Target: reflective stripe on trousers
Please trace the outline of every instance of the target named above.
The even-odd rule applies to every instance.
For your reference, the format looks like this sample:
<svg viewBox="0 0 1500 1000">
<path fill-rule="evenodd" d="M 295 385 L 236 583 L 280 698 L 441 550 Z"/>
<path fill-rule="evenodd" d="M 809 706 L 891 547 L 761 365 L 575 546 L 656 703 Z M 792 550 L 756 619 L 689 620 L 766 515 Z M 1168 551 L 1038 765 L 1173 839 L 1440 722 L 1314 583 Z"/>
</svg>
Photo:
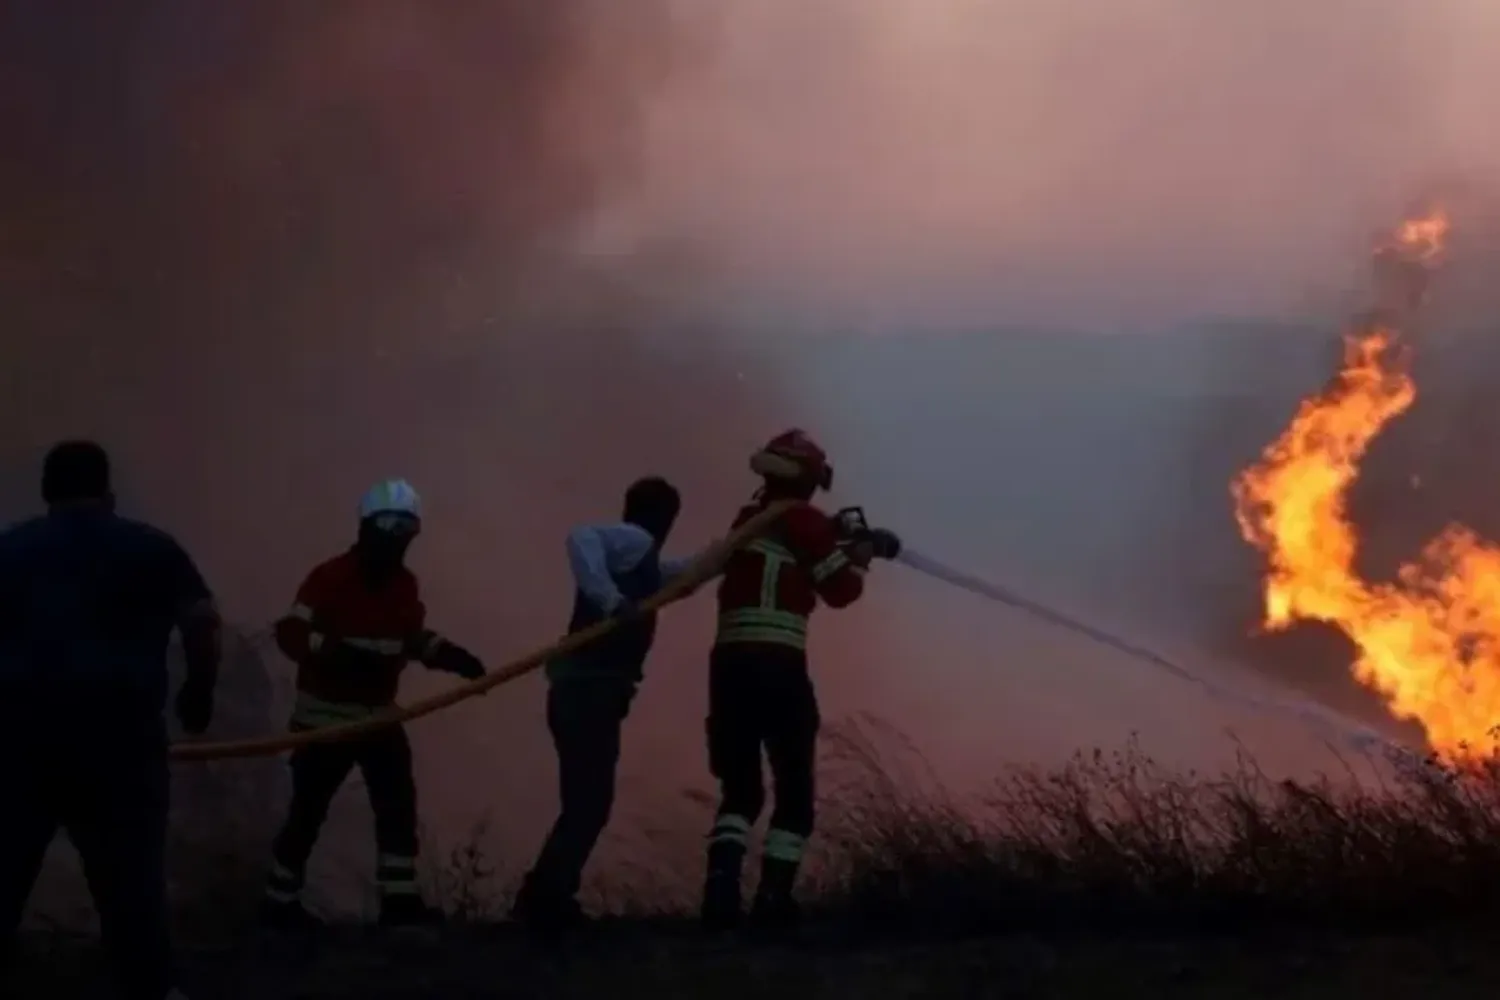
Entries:
<svg viewBox="0 0 1500 1000">
<path fill-rule="evenodd" d="M 265 888 L 265 897 L 279 903 L 295 902 L 299 897 L 303 886 L 304 876 L 277 862 L 273 862 L 267 877 Z"/>
<path fill-rule="evenodd" d="M 768 830 L 763 852 L 766 858 L 795 864 L 800 862 L 805 852 L 807 838 L 801 835 L 775 828 Z"/>
<path fill-rule="evenodd" d="M 399 896 L 414 896 L 418 894 L 416 875 L 415 857 L 392 854 L 382 854 L 378 857 L 376 873 L 377 890 L 382 897 Z"/>
<path fill-rule="evenodd" d="M 734 814 L 723 814 L 717 818 L 709 834 L 710 844 L 733 844 L 743 847 L 747 845 L 754 824 L 748 818 Z"/>
</svg>

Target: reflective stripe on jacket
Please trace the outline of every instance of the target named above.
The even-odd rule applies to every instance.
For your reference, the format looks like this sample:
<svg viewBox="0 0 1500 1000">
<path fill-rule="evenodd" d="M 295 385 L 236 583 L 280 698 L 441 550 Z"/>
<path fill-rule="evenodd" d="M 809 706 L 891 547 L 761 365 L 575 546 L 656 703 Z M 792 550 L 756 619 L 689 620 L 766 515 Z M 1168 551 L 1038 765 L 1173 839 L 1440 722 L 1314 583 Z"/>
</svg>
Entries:
<svg viewBox="0 0 1500 1000">
<path fill-rule="evenodd" d="M 408 648 L 424 632 L 426 615 L 415 576 L 404 569 L 386 584 L 373 589 L 361 573 L 353 550 L 316 566 L 299 587 L 292 609 L 275 626 L 278 646 L 298 667 L 299 710 L 294 715 L 294 724 L 314 724 L 307 720 L 337 716 L 339 722 L 393 704 L 400 676 L 409 659 L 429 655 L 441 640 L 429 636 L 422 649 Z"/>
<path fill-rule="evenodd" d="M 808 503 L 791 508 L 762 536 L 730 555 L 719 589 L 716 644 L 765 643 L 806 649 L 809 617 L 820 600 L 836 609 L 854 602 L 863 592 L 862 572 L 850 560 L 842 545 L 833 519 Z M 759 504 L 743 508 L 733 523 L 736 528 L 763 509 Z"/>
</svg>

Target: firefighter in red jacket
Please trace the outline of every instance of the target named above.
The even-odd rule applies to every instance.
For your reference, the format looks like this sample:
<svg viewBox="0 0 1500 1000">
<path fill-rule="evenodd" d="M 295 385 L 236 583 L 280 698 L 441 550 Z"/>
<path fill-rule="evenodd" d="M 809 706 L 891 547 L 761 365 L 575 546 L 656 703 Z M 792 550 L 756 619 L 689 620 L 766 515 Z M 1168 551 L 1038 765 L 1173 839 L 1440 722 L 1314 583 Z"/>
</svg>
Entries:
<svg viewBox="0 0 1500 1000">
<path fill-rule="evenodd" d="M 467 679 L 482 677 L 485 668 L 471 653 L 427 630 L 417 579 L 405 565 L 405 553 L 421 527 L 420 499 L 412 487 L 400 479 L 375 485 L 362 499 L 358 539 L 348 551 L 317 566 L 302 583 L 291 611 L 276 624 L 278 647 L 297 665 L 297 693 L 290 728 L 297 731 L 363 719 L 393 705 L 402 669 L 411 661 Z M 440 917 L 418 894 L 416 881 L 417 819 L 411 748 L 403 726 L 391 725 L 353 739 L 304 745 L 293 752 L 290 762 L 294 789 L 288 815 L 274 845 L 264 904 L 266 921 L 280 927 L 312 926 L 318 922 L 299 902 L 306 864 L 336 791 L 356 766 L 362 772 L 374 816 L 378 858 L 376 875 L 382 924 L 428 923 Z"/>
<path fill-rule="evenodd" d="M 833 470 L 824 451 L 803 432 L 794 430 L 777 437 L 751 458 L 751 468 L 765 484 L 733 521 L 736 529 L 775 501 L 796 502 L 756 540 L 729 556 L 718 592 L 717 632 L 710 662 L 710 691 L 707 736 L 711 770 L 721 786 L 721 801 L 711 833 L 701 919 L 712 928 L 733 927 L 741 918 L 741 870 L 751 830 L 766 801 L 761 763 L 763 748 L 772 773 L 775 803 L 763 847 L 762 870 L 750 918 L 760 926 L 775 927 L 793 923 L 799 914 L 791 891 L 814 823 L 814 762 L 820 717 L 806 656 L 809 616 L 819 601 L 833 608 L 847 607 L 862 595 L 864 574 L 873 557 L 893 557 L 900 543 L 889 531 L 874 531 L 857 540 L 846 536 L 837 521 L 810 502 L 816 491 L 831 487 Z"/>
</svg>

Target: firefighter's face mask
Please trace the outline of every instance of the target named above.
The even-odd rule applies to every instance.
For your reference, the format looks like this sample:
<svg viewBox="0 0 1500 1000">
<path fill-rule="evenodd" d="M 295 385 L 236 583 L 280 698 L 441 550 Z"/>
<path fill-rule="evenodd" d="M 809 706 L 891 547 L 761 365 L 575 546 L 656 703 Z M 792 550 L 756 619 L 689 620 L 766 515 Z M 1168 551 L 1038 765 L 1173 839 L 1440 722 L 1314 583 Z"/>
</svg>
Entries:
<svg viewBox="0 0 1500 1000">
<path fill-rule="evenodd" d="M 369 566 L 374 570 L 389 572 L 402 567 L 408 549 L 420 530 L 420 520 L 409 515 L 394 513 L 380 513 L 361 521 L 358 545 Z"/>
<path fill-rule="evenodd" d="M 832 465 L 825 462 L 812 467 L 804 466 L 806 471 L 796 482 L 796 494 L 808 500 L 819 491 L 828 491 L 832 489 L 834 473 Z"/>
</svg>

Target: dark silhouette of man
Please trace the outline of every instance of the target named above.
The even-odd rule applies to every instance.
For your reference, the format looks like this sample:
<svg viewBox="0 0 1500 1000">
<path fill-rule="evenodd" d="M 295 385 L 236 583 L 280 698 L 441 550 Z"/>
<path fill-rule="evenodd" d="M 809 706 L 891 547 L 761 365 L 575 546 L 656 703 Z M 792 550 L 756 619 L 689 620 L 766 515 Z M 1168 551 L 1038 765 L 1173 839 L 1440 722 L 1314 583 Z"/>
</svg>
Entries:
<svg viewBox="0 0 1500 1000">
<path fill-rule="evenodd" d="M 622 621 L 611 633 L 548 664 L 547 724 L 558 756 L 561 810 L 518 896 L 514 916 L 536 929 L 552 934 L 577 924 L 583 918 L 577 899 L 584 868 L 612 813 L 623 726 L 654 642 L 657 615 L 638 611 L 637 605 L 692 567 L 697 557 L 667 558 L 660 552 L 680 513 L 679 491 L 664 479 L 649 476 L 628 488 L 619 522 L 576 526 L 567 537 L 567 551 L 576 586 L 569 633 L 577 633 L 613 616 Z"/>
<path fill-rule="evenodd" d="M 47 847 L 60 826 L 78 850 L 100 920 L 102 937 L 123 995 L 130 1000 L 178 998 L 172 965 L 164 871 L 169 775 L 164 709 L 168 690 L 167 646 L 173 629 L 181 631 L 187 670 L 174 707 L 185 731 L 202 734 L 210 721 L 220 653 L 220 621 L 209 589 L 188 553 L 166 532 L 115 514 L 108 454 L 92 441 L 69 441 L 56 445 L 45 458 L 41 490 L 48 512 L 0 532 L 0 765 L 7 802 L 0 832 L 0 944 L 9 953 Z"/>
</svg>

